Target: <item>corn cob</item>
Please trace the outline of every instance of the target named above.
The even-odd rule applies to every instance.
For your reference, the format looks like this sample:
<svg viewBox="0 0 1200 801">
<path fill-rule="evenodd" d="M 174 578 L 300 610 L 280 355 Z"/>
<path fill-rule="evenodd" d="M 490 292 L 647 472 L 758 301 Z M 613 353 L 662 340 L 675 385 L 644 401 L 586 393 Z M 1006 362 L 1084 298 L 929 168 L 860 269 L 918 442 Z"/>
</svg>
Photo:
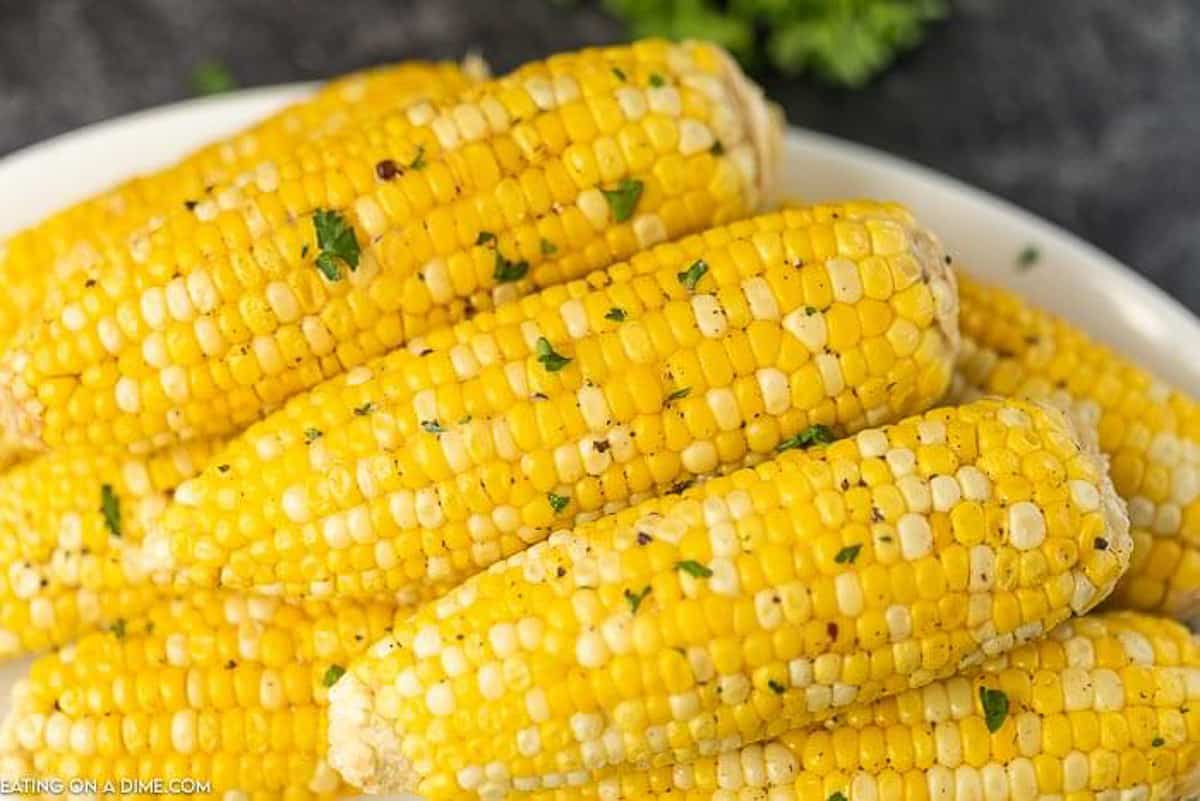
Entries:
<svg viewBox="0 0 1200 801">
<path fill-rule="evenodd" d="M 206 196 L 210 188 L 254 179 L 253 169 L 264 160 L 284 157 L 306 140 L 334 134 L 420 100 L 454 95 L 481 77 L 482 65 L 468 64 L 462 69 L 450 63 L 409 62 L 361 71 L 330 82 L 307 99 L 294 104 L 227 139 L 208 145 L 160 172 L 134 178 L 58 212 L 41 223 L 17 233 L 0 244 L 0 271 L 6 291 L 0 295 L 0 343 L 6 342 L 22 323 L 35 317 L 47 293 L 78 274 L 86 280 L 100 277 L 96 271 L 108 250 L 121 247 L 138 228 L 180 206 Z"/>
<path fill-rule="evenodd" d="M 134 240 L 103 267 L 98 281 L 69 283 L 61 304 L 21 334 L 0 360 L 0 414 L 9 449 L 30 450 L 67 444 L 115 443 L 142 449 L 179 438 L 230 433 L 294 394 L 439 324 L 461 318 L 469 307 L 515 296 L 525 287 L 573 278 L 651 244 L 749 213 L 772 173 L 776 126 L 761 96 L 724 52 L 707 44 L 644 43 L 556 56 L 468 90 L 451 101 L 423 103 L 334 137 L 306 143 L 293 156 L 261 162 L 250 184 L 219 187 L 194 208 L 173 209 L 154 232 Z"/>
<path fill-rule="evenodd" d="M 1189 796 L 1198 790 L 1196 771 L 1200 758 L 1200 649 L 1183 625 L 1131 612 L 1109 613 L 1062 623 L 1046 639 L 1028 644 L 986 663 L 981 674 L 948 679 L 877 702 L 845 710 L 824 726 L 797 730 L 769 742 L 702 758 L 691 764 L 634 771 L 596 783 L 528 794 L 528 801 L 709 801 L 747 799 L 778 801 L 958 801 L 1060 799 L 1079 801 L 1134 799 L 1161 801 Z"/>
<path fill-rule="evenodd" d="M 142 552 L 143 535 L 157 522 L 178 482 L 196 475 L 216 448 L 216 443 L 199 441 L 144 457 L 108 452 L 55 452 L 24 463 L 0 475 L 0 595 L 0 659 L 61 645 L 92 628 L 109 625 L 143 611 L 156 594 L 155 583 L 166 583 L 170 575 L 154 568 L 163 561 Z"/>
<path fill-rule="evenodd" d="M 34 662 L 27 677 L 14 686 L 11 711 L 0 730 L 0 776 L 7 778 L 86 778 L 117 783 L 122 779 L 192 779 L 209 787 L 193 797 L 204 799 L 298 800 L 342 796 L 345 789 L 324 758 L 327 690 L 350 659 L 387 631 L 393 620 L 393 608 L 384 604 L 289 605 L 277 600 L 201 592 L 155 604 L 144 617 L 132 619 L 111 631 L 97 632 Z"/>
<path fill-rule="evenodd" d="M 1048 400 L 1075 416 L 1081 431 L 1097 431 L 1099 449 L 1108 456 L 1115 489 L 1128 504 L 1135 546 L 1130 569 L 1112 597 L 1115 605 L 1188 617 L 1200 610 L 1200 404 L 1193 398 L 1167 387 L 1158 379 L 1089 337 L 1067 322 L 1030 305 L 1010 292 L 983 284 L 960 273 L 962 305 L 960 323 L 965 336 L 952 395 L 961 401 L 986 393 Z"/>
<path fill-rule="evenodd" d="M 406 602 L 426 597 L 580 518 L 613 511 L 648 494 L 764 458 L 816 431 L 847 433 L 927 409 L 943 395 L 953 360 L 955 301 L 939 245 L 899 207 L 859 203 L 813 207 L 765 215 L 652 249 L 589 280 L 556 287 L 433 334 L 310 391 L 235 440 L 213 468 L 181 488 L 163 523 L 178 565 L 194 583 L 298 595 L 401 595 Z"/>
<path fill-rule="evenodd" d="M 470 797 L 491 799 L 588 779 L 589 772 L 681 762 L 760 741 L 836 714 L 843 708 L 925 685 L 1033 638 L 1105 597 L 1125 566 L 1130 547 L 1126 520 L 1097 455 L 1082 448 L 1061 412 L 1026 402 L 985 400 L 969 406 L 941 409 L 810 452 L 789 452 L 771 462 L 558 534 L 469 580 L 404 621 L 352 666 L 331 694 L 330 761 L 346 780 L 369 791 L 411 790 L 431 800 Z"/>
</svg>

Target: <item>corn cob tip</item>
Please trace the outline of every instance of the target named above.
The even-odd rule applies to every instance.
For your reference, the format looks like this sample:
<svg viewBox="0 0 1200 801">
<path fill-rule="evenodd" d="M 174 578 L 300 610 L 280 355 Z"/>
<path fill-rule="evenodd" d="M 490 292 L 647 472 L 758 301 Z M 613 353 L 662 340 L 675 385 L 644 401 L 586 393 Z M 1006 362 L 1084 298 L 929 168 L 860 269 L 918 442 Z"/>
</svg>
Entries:
<svg viewBox="0 0 1200 801">
<path fill-rule="evenodd" d="M 735 59 L 726 50 L 710 43 L 688 42 L 687 44 L 704 45 L 719 53 L 723 63 L 724 78 L 730 87 L 733 99 L 748 127 L 748 136 L 757 157 L 757 206 L 769 205 L 773 197 L 782 148 L 782 132 L 785 119 L 780 107 L 768 100 L 762 88 L 747 76 Z"/>
<path fill-rule="evenodd" d="M 328 735 L 329 745 L 328 759 L 331 766 L 349 783 L 369 794 L 385 794 L 415 791 L 420 778 L 402 752 L 401 739 L 392 725 L 379 714 L 374 691 L 352 673 L 345 673 L 329 692 L 330 710 Z"/>
</svg>

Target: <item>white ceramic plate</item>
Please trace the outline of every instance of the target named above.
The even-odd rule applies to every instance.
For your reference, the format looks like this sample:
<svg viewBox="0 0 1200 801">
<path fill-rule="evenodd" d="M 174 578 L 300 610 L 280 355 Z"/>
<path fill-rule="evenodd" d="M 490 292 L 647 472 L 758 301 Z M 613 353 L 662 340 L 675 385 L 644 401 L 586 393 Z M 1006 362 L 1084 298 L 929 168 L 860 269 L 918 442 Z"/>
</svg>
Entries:
<svg viewBox="0 0 1200 801">
<path fill-rule="evenodd" d="M 787 136 L 781 194 L 808 199 L 867 197 L 902 201 L 944 238 L 950 254 L 981 276 L 1006 285 L 1083 326 L 1086 330 L 1194 395 L 1200 395 L 1200 360 L 1192 356 L 1200 350 L 1200 320 L 1140 276 L 1076 237 L 999 199 L 937 173 L 871 149 L 793 127 Z M 0 236 L 34 222 L 45 214 L 131 174 L 164 165 L 196 147 L 242 127 L 307 93 L 309 86 L 268 88 L 180 103 L 90 126 L 26 149 L 0 161 Z M 0 666 L 0 714 L 6 711 L 8 688 L 27 666 L 25 660 Z M 1041 255 L 1031 270 L 1016 269 L 1017 254 L 1030 245 Z"/>
</svg>

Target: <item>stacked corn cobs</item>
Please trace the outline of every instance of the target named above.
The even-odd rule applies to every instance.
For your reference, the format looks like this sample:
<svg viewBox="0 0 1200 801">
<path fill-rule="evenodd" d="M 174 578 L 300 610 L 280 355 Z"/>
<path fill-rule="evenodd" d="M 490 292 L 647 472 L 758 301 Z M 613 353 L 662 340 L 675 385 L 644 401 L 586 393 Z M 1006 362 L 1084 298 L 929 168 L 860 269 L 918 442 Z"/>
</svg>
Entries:
<svg viewBox="0 0 1200 801">
<path fill-rule="evenodd" d="M 13 464 L 0 475 L 0 653 L 44 652 L 15 686 L 0 737 L 0 775 L 12 781 L 88 779 L 125 797 L 193 792 L 220 799 L 296 799 L 406 790 L 433 799 L 801 799 L 805 801 L 1169 799 L 1188 794 L 1200 755 L 1200 650 L 1180 623 L 1200 601 L 1200 416 L 1194 403 L 1059 320 L 956 270 L 934 235 L 897 205 L 860 201 L 764 211 L 778 163 L 778 117 L 727 56 L 710 44 L 650 42 L 555 56 L 492 80 L 447 64 L 405 64 L 348 76 L 230 140 L 76 205 L 11 238 L 0 254 L 0 460 Z"/>
</svg>

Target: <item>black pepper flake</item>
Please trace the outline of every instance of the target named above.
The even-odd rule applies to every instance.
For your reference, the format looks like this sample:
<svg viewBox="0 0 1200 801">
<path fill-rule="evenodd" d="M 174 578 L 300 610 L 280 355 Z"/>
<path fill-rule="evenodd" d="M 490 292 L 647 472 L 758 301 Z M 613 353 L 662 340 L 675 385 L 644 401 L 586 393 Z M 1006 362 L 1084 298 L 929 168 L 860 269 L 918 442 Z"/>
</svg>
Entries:
<svg viewBox="0 0 1200 801">
<path fill-rule="evenodd" d="M 386 159 L 376 163 L 375 170 L 377 176 L 380 180 L 389 181 L 393 179 L 402 172 L 393 159 Z"/>
<path fill-rule="evenodd" d="M 234 670 L 237 666 L 237 661 L 231 659 L 226 662 L 224 666 L 226 670 Z"/>
<path fill-rule="evenodd" d="M 185 208 L 189 211 L 193 211 L 198 205 L 198 201 L 190 200 L 185 200 L 183 204 Z"/>
<path fill-rule="evenodd" d="M 230 469 L 230 464 L 221 464 L 217 466 L 217 470 L 221 473 L 227 473 Z"/>
<path fill-rule="evenodd" d="M 768 681 L 768 686 L 771 690 L 773 692 L 778 695 L 782 695 L 786 691 L 786 687 L 782 683 L 770 678 Z"/>
<path fill-rule="evenodd" d="M 1108 542 L 1106 539 L 1099 537 L 1095 538 L 1093 543 L 1095 548 L 1098 550 L 1106 550 L 1108 546 Z"/>
</svg>

